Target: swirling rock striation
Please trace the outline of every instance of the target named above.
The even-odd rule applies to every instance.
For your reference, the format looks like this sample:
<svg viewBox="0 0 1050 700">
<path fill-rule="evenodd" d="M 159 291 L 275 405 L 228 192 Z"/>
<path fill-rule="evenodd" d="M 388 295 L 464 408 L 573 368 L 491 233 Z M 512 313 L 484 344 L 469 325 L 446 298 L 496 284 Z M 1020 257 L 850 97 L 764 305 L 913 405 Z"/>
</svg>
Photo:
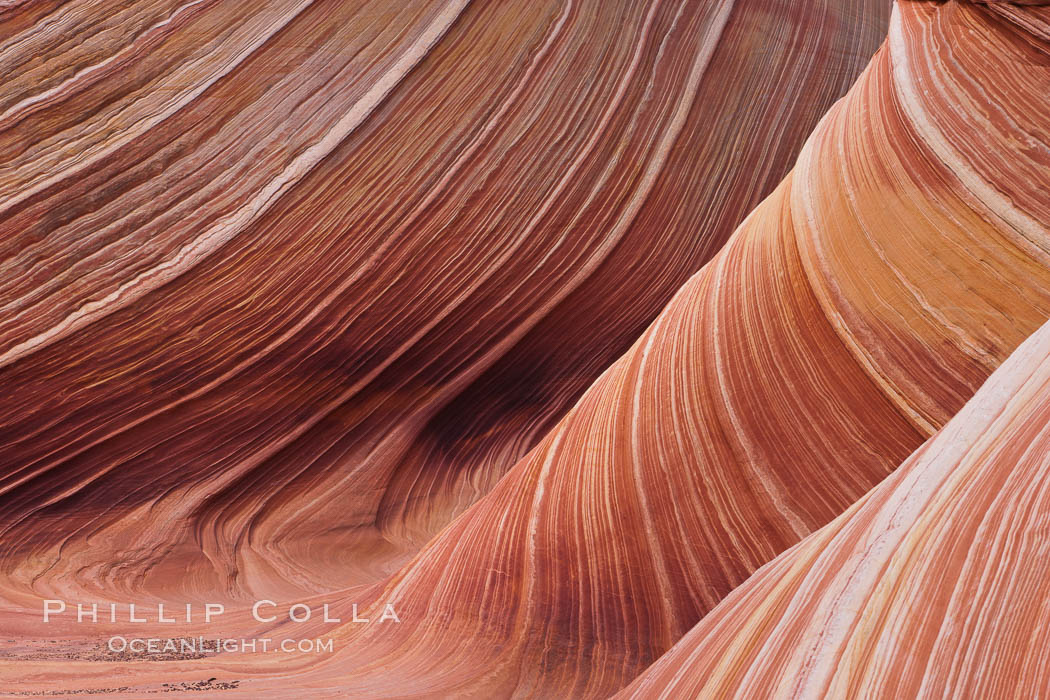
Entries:
<svg viewBox="0 0 1050 700">
<path fill-rule="evenodd" d="M 282 595 L 318 592 L 381 579 L 496 482 L 635 339 L 683 281 L 716 251 L 739 221 L 781 179 L 816 120 L 849 85 L 876 47 L 889 15 L 884 0 L 582 2 L 409 2 L 280 0 L 266 3 L 138 1 L 0 4 L 0 347 L 0 566 L 9 595 L 128 591 L 164 597 Z"/>
<path fill-rule="evenodd" d="M 966 407 L 887 479 L 838 518 L 762 568 L 702 620 L 688 635 L 616 698 L 747 697 L 1038 697 L 1050 691 L 1050 670 L 1046 665 L 1050 603 L 1047 519 L 1050 514 L 1050 322 L 1030 338 L 997 370 Z"/>
<path fill-rule="evenodd" d="M 849 94 L 820 123 L 785 182 L 749 216 L 722 251 L 680 291 L 630 351 L 606 371 L 551 433 L 488 494 L 427 545 L 416 558 L 375 592 L 378 600 L 397 600 L 406 621 L 397 632 L 347 629 L 342 638 L 360 669 L 324 661 L 301 677 L 321 688 L 339 688 L 361 697 L 433 695 L 602 697 L 618 689 L 658 657 L 755 570 L 837 516 L 871 490 L 950 419 L 1015 348 L 1050 316 L 1050 197 L 1039 177 L 1050 169 L 1050 113 L 1041 108 L 1050 92 L 1050 73 L 1042 68 L 1050 38 L 1038 32 L 1048 10 L 905 2 L 898 5 L 886 44 Z"/>
<path fill-rule="evenodd" d="M 319 697 L 604 697 L 622 689 L 695 627 L 726 609 L 725 596 L 777 556 L 819 530 L 864 497 L 952 418 L 1018 345 L 1050 317 L 1050 196 L 1041 182 L 1050 165 L 1049 9 L 1018 6 L 900 2 L 886 41 L 848 95 L 821 120 L 783 183 L 748 216 L 721 251 L 686 283 L 632 347 L 605 371 L 543 438 L 492 489 L 424 546 L 406 565 L 371 587 L 347 592 L 369 615 L 394 600 L 403 621 L 397 628 L 345 625 L 334 632 L 340 651 L 328 657 L 250 658 L 118 665 L 121 679 L 142 688 L 163 678 L 192 678 L 215 669 L 244 680 L 234 695 L 283 698 L 293 689 Z M 318 496 L 350 481 L 330 463 L 307 475 L 312 492 L 258 479 L 236 482 L 245 500 L 269 492 L 268 508 L 303 526 L 316 561 L 335 556 L 314 526 L 341 506 Z M 223 503 L 211 483 L 202 490 L 226 529 L 198 534 L 209 556 L 234 541 L 247 578 L 277 587 L 295 559 L 261 523 L 251 524 L 263 539 L 236 540 L 239 505 Z M 112 682 L 113 666 L 77 662 L 56 671 L 69 687 L 90 688 Z M 1009 430 L 1029 430 L 1040 404 L 1002 435 L 1004 450 L 1025 444 Z M 124 520 L 128 527 L 163 522 L 163 504 Z M 728 5 L 688 3 L 681 6 L 713 18 Z M 907 467 L 875 494 L 890 495 L 915 468 Z M 196 503 L 192 487 L 170 492 L 170 503 Z M 65 566 L 76 566 L 88 556 L 67 542 Z M 1044 332 L 1020 354 L 1022 367 L 1047 340 Z M 9 674 L 25 685 L 47 662 Z M 922 497 L 952 503 L 952 494 L 930 492 Z M 900 689 L 912 688 L 914 673 L 902 673 Z M 783 658 L 765 659 L 771 677 Z M 875 495 L 850 511 L 849 519 L 872 503 Z M 201 590 L 218 584 L 199 573 Z M 411 441 L 399 431 L 384 439 Z M 54 576 L 38 586 L 67 583 Z M 761 615 L 745 605 L 737 615 Z M 752 626 L 725 633 L 755 634 Z M 665 663 L 681 662 L 676 649 Z"/>
</svg>

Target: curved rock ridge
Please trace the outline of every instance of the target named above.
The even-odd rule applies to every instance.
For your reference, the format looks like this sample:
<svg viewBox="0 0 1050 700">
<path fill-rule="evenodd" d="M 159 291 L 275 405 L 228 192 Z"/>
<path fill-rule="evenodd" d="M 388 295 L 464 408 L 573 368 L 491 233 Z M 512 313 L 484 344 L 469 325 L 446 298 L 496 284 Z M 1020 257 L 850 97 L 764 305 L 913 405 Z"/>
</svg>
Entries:
<svg viewBox="0 0 1050 700">
<path fill-rule="evenodd" d="M 1046 523 L 1050 517 L 1050 322 L 1022 344 L 954 418 L 889 477 L 837 519 L 773 560 L 727 597 L 686 636 L 617 698 L 745 697 L 1039 697 L 1050 691 L 1049 644 L 1045 631 L 1050 622 L 1050 563 Z"/>
<path fill-rule="evenodd" d="M 880 42 L 890 13 L 887 0 L 554 1 L 468 2 L 138 0 L 134 2 L 0 2 L 0 436 L 0 586 L 10 595 L 221 597 L 311 593 L 380 580 L 481 495 L 536 443 L 784 175 L 816 120 L 848 87 Z"/>
<path fill-rule="evenodd" d="M 396 629 L 343 627 L 337 636 L 346 653 L 312 663 L 289 683 L 355 697 L 604 697 L 622 687 L 675 643 L 755 570 L 852 506 L 949 421 L 1014 349 L 1050 317 L 1050 197 L 1042 177 L 1050 168 L 1050 71 L 1042 69 L 1050 38 L 1036 30 L 1050 15 L 1045 9 L 1002 12 L 970 4 L 905 2 L 895 9 L 886 44 L 844 100 L 833 108 L 808 140 L 792 173 L 743 223 L 722 251 L 684 286 L 630 351 L 607 370 L 557 426 L 495 488 L 430 542 L 407 566 L 372 591 L 377 604 L 395 600 L 404 622 Z"/>
<path fill-rule="evenodd" d="M 629 351 L 602 374 L 565 417 L 500 482 L 386 581 L 345 594 L 372 617 L 393 600 L 402 622 L 394 627 L 346 624 L 329 631 L 339 651 L 327 656 L 284 657 L 239 655 L 156 664 L 28 661 L 7 673 L 8 686 L 32 687 L 45 668 L 68 687 L 99 688 L 119 678 L 133 688 L 208 675 L 241 679 L 233 695 L 285 698 L 292 688 L 319 697 L 606 697 L 625 687 L 691 630 L 737 607 L 718 604 L 757 570 L 816 530 L 821 543 L 893 494 L 947 506 L 960 497 L 952 488 L 897 489 L 919 471 L 909 466 L 828 530 L 819 530 L 867 494 L 956 414 L 1005 358 L 1050 316 L 1050 193 L 1042 185 L 1050 164 L 1048 9 L 901 2 L 894 11 L 888 39 L 848 95 L 831 110 L 808 140 L 791 175 L 742 223 L 724 249 L 683 287 Z M 1034 474 L 1046 466 L 1041 453 L 1023 453 L 1045 426 L 1045 367 L 1035 368 L 1048 339 L 1045 329 L 960 420 L 912 458 L 953 483 L 951 451 L 963 426 L 987 425 L 959 478 L 998 479 L 1016 491 L 978 490 L 969 499 L 1004 507 L 1037 497 L 1037 484 L 1014 480 L 1007 468 L 982 468 L 1024 458 Z M 751 580 L 776 587 L 770 569 L 787 575 L 779 602 L 788 605 L 789 583 L 809 574 L 781 569 L 799 551 L 822 557 L 806 543 Z M 968 587 L 1001 614 L 1009 581 L 986 578 Z M 963 659 L 943 657 L 934 671 L 942 681 L 979 683 Z M 915 666 L 886 673 L 872 665 L 870 680 L 912 689 L 923 671 Z M 773 636 L 785 653 L 762 657 L 772 679 L 802 647 L 794 636 Z M 1021 637 L 1011 637 L 1000 657 L 993 643 L 967 653 L 992 666 L 1017 657 Z M 981 412 L 1005 396 L 1000 386 L 1018 386 L 1016 404 L 999 419 Z M 812 655 L 817 685 L 837 669 L 829 636 L 829 653 Z M 1040 523 L 1032 513 L 1001 511 L 1001 523 Z M 912 631 L 895 644 L 936 644 L 939 638 Z M 726 635 L 764 634 L 759 617 L 750 628 L 727 625 Z M 971 529 L 982 524 L 970 512 L 943 517 Z M 676 674 L 677 651 L 649 673 Z M 941 577 L 943 569 L 902 561 L 922 576 Z M 843 683 L 862 683 L 855 666 L 842 662 Z M 1013 610 L 1000 623 L 1019 634 L 1026 629 Z M 1007 532 L 988 532 L 989 547 L 1015 542 Z M 925 520 L 916 543 L 933 546 L 922 533 L 947 531 Z M 1039 660 L 1023 669 L 1023 681 L 1040 681 Z M 937 556 L 960 568 L 966 557 L 946 550 Z M 954 642 L 971 633 L 960 629 L 943 642 L 948 656 Z M 851 659 L 890 659 L 850 648 Z M 848 626 L 835 623 L 825 633 L 846 637 Z M 735 614 L 760 616 L 766 610 L 757 604 Z M 1044 377 L 1024 384 L 1021 367 Z M 835 567 L 811 570 L 838 581 Z M 738 671 L 727 655 L 726 678 Z M 1036 538 L 1016 550 L 1040 547 Z M 319 634 L 318 624 L 296 629 Z M 893 556 L 869 542 L 877 556 Z M 1032 587 L 1017 590 L 1034 601 Z"/>
<path fill-rule="evenodd" d="M 808 535 L 831 544 L 840 526 L 895 495 L 905 503 L 1039 505 L 1038 486 L 1014 481 L 1003 459 L 1025 459 L 1036 476 L 1046 461 L 1024 447 L 1044 444 L 1047 393 L 1044 329 L 954 424 L 943 429 L 1006 358 L 1050 316 L 1050 110 L 1050 10 L 1020 6 L 902 1 L 894 11 L 887 40 L 850 92 L 818 125 L 782 184 L 747 217 L 722 250 L 683 286 L 643 334 L 501 480 L 388 578 L 341 593 L 373 618 L 392 600 L 402 621 L 396 625 L 276 625 L 266 632 L 328 633 L 338 644 L 332 655 L 235 655 L 144 664 L 36 657 L 0 669 L 6 687 L 98 689 L 118 681 L 138 692 L 212 675 L 239 679 L 229 696 L 286 697 L 294 691 L 316 697 L 606 697 L 622 689 L 688 634 L 691 640 L 648 672 L 646 691 L 659 692 L 668 675 L 705 672 L 677 662 L 696 640 L 696 625 L 715 620 L 758 580 L 776 588 L 763 565 L 811 552 Z M 331 462 L 306 471 L 305 483 L 267 482 L 249 461 L 235 503 L 223 503 L 222 470 L 198 483 L 192 469 L 160 499 L 130 510 L 117 525 L 83 524 L 80 541 L 63 536 L 62 510 L 31 509 L 8 528 L 6 588 L 42 591 L 159 590 L 178 574 L 202 592 L 234 589 L 238 572 L 257 593 L 319 584 L 291 564 L 335 558 L 349 542 L 377 558 L 359 540 L 322 538 L 317 526 L 347 504 L 317 495 L 348 477 Z M 844 690 L 897 682 L 901 691 L 922 687 L 924 670 L 910 667 L 883 674 L 879 655 L 850 647 L 852 666 L 830 647 L 852 634 L 840 614 L 826 627 L 829 654 L 808 653 L 791 634 L 759 639 L 784 650 L 760 661 L 775 684 L 789 654 L 807 655 L 816 694 L 841 667 Z M 1002 664 L 1018 663 L 1025 681 L 1041 682 L 1040 661 L 1017 662 L 1018 635 L 1001 655 L 989 644 L 971 653 L 958 640 L 980 639 L 991 623 L 977 618 L 974 633 L 949 629 L 929 683 L 995 683 Z M 952 485 L 958 463 L 977 480 L 999 481 L 1013 491 L 898 488 L 910 474 L 928 473 Z M 291 526 L 300 522 L 311 546 L 297 553 L 266 520 L 239 520 L 260 495 Z M 181 505 L 195 506 L 204 493 L 208 507 L 187 541 L 163 532 Z M 101 572 L 89 547 L 104 537 L 138 556 Z M 1001 614 L 1008 582 L 977 576 L 971 586 Z M 149 437 L 129 431 L 105 448 L 166 454 Z M 726 11 L 723 38 L 735 15 L 723 5 L 686 3 L 674 17 L 701 10 L 715 32 L 717 12 Z M 761 605 L 748 605 L 734 614 L 755 617 L 752 627 L 725 626 L 725 635 L 763 635 Z M 958 425 L 992 426 L 953 461 Z M 987 562 L 1001 560 L 1010 533 L 988 531 Z M 1002 523 L 1042 523 L 1030 512 L 1000 510 Z M 1026 628 L 1015 610 L 1001 619 L 1002 629 L 1022 635 Z M 12 492 L 20 508 L 40 497 L 39 485 Z M 932 547 L 924 532 L 945 532 L 939 522 L 923 521 L 916 546 Z M 185 541 L 202 544 L 209 566 L 181 551 Z M 912 632 L 904 644 L 938 644 L 942 635 Z M 788 573 L 825 578 L 839 586 L 833 567 Z M 944 573 L 902 560 L 918 579 Z M 883 634 L 877 605 L 862 630 Z M 800 614 L 785 624 L 820 626 L 820 616 Z M 64 537 L 60 550 L 47 550 L 49 526 Z M 929 468 L 893 470 L 912 454 Z M 983 522 L 938 510 L 971 530 Z M 993 671 L 987 682 L 967 674 L 982 664 Z M 938 553 L 962 572 L 966 557 Z M 718 678 L 736 678 L 731 654 Z M 92 503 L 81 490 L 64 497 L 71 503 Z M 223 570 L 226 547 L 241 570 Z M 873 546 L 868 565 L 892 554 Z M 997 400 L 1007 407 L 999 418 L 987 415 Z M 608 303 L 625 303 L 610 281 Z M 387 440 L 415 440 L 408 428 Z M 248 521 L 244 539 L 227 537 Z M 829 598 L 844 615 L 857 609 Z M 863 538 L 864 524 L 842 531 Z M 922 612 L 932 625 L 942 608 Z M 50 555 L 18 560 L 24 550 Z M 949 655 L 970 653 L 977 666 Z M 820 587 L 798 595 L 820 598 Z M 1036 538 L 1016 550 L 1040 547 Z"/>
</svg>

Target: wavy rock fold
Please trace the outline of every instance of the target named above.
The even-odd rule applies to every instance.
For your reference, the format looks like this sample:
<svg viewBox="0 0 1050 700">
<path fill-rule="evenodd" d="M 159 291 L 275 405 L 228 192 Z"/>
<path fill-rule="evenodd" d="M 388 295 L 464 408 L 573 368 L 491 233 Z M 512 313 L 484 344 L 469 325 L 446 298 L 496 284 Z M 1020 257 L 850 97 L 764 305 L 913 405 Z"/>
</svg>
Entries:
<svg viewBox="0 0 1050 700">
<path fill-rule="evenodd" d="M 951 688 L 992 696 L 1047 686 L 1041 664 L 1021 657 L 1042 622 L 1040 568 L 1021 571 L 1042 546 L 1046 440 L 1050 299 L 1050 7 L 954 2 L 858 2 L 444 3 L 274 3 L 250 11 L 204 2 L 129 4 L 110 22 L 90 3 L 0 11 L 0 60 L 15 77 L 0 90 L 0 250 L 0 417 L 0 594 L 12 603 L 3 623 L 28 636 L 41 598 L 225 601 L 233 609 L 259 597 L 353 602 L 371 619 L 395 602 L 398 625 L 272 623 L 264 632 L 333 637 L 333 655 L 227 655 L 140 664 L 92 658 L 84 630 L 70 624 L 68 644 L 0 668 L 0 682 L 13 688 L 148 691 L 205 677 L 238 679 L 229 697 L 607 697 L 624 689 L 633 696 L 938 694 Z M 103 79 L 133 61 L 142 84 Z M 1023 609 L 1004 613 L 1015 587 Z M 917 599 L 941 601 L 915 615 Z"/>
</svg>

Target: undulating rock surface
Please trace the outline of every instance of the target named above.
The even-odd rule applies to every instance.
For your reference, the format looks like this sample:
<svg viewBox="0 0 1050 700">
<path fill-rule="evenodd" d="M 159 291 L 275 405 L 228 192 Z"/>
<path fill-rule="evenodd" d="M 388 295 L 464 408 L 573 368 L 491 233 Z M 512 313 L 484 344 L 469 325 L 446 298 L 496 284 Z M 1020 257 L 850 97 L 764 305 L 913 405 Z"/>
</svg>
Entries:
<svg viewBox="0 0 1050 700">
<path fill-rule="evenodd" d="M 1050 531 L 1050 322 L 1030 338 L 998 369 L 962 411 L 890 476 L 844 514 L 768 564 L 735 591 L 617 698 L 892 697 L 1041 697 L 1050 692 L 1047 628 L 1050 624 Z"/>
<path fill-rule="evenodd" d="M 146 1 L 0 3 L 0 429 L 0 587 L 105 595 L 118 589 L 179 596 L 293 595 L 373 582 L 388 574 L 499 479 L 641 333 L 679 286 L 717 250 L 740 221 L 783 177 L 818 118 L 844 93 L 881 41 L 889 16 L 889 0 L 388 2 L 281 0 L 267 3 Z"/>
<path fill-rule="evenodd" d="M 815 127 L 790 173 L 714 251 L 782 169 L 800 127 L 843 84 L 885 9 L 877 3 L 738 2 L 409 5 L 307 7 L 246 56 L 213 47 L 198 58 L 147 51 L 170 62 L 137 94 L 98 96 L 115 85 L 75 70 L 49 94 L 12 103 L 78 147 L 10 141 L 23 157 L 5 214 L 10 314 L 0 319 L 5 385 L 0 590 L 20 611 L 0 617 L 13 637 L 32 636 L 40 598 L 250 601 L 261 596 L 358 606 L 373 621 L 395 604 L 400 623 L 230 622 L 222 634 L 323 636 L 336 642 L 333 654 L 235 654 L 129 663 L 85 650 L 90 629 L 64 621 L 58 647 L 9 650 L 0 685 L 22 689 L 182 690 L 196 681 L 227 697 L 607 697 L 619 691 L 704 698 L 703 684 L 745 696 L 971 691 L 993 698 L 1042 687 L 1040 632 L 1048 590 L 1024 561 L 1042 548 L 1050 331 L 1038 333 L 950 425 L 981 385 L 1050 315 L 1050 7 L 900 0 L 886 40 L 850 91 Z M 141 17 L 143 38 L 201 17 L 183 51 L 235 40 L 221 5 L 193 6 L 167 22 Z M 48 112 L 50 99 L 85 100 L 67 124 Z M 33 4 L 0 21 L 47 24 L 48 9 Z M 317 71 L 306 76 L 273 68 L 292 55 Z M 347 76 L 333 70 L 333 53 L 352 52 Z M 709 258 L 646 327 L 675 285 Z M 101 60 L 88 40 L 62 48 Z M 172 634 L 156 621 L 139 634 Z"/>
<path fill-rule="evenodd" d="M 897 6 L 886 44 L 848 95 L 822 120 L 784 183 L 748 217 L 723 250 L 679 292 L 639 341 L 598 380 L 557 427 L 484 498 L 451 525 L 377 592 L 379 601 L 396 600 L 406 619 L 396 634 L 378 627 L 345 629 L 346 645 L 363 669 L 324 663 L 310 672 L 365 698 L 404 693 L 602 697 L 624 683 L 659 656 L 756 569 L 855 503 L 956 414 L 997 366 L 1050 316 L 1050 112 L 1042 108 L 1050 94 L 1050 35 L 1042 33 L 1050 10 L 907 2 Z"/>
</svg>

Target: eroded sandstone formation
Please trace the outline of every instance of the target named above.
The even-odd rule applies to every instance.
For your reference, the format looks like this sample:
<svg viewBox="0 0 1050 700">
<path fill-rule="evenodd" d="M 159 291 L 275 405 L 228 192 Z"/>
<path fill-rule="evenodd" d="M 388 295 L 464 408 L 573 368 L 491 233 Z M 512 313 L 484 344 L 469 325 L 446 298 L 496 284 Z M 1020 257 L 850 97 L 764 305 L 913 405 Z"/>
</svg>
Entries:
<svg viewBox="0 0 1050 700">
<path fill-rule="evenodd" d="M 298 595 L 376 581 L 394 569 L 499 479 L 635 339 L 680 285 L 716 251 L 743 217 L 782 178 L 817 119 L 848 87 L 881 40 L 890 8 L 884 0 L 578 2 L 181 2 L 143 1 L 0 4 L 0 452 L 0 570 L 14 586 L 55 593 L 89 587 L 101 596 L 118 588 L 176 596 Z"/>
<path fill-rule="evenodd" d="M 995 679 L 1011 672 L 1019 688 L 1043 687 L 1041 666 L 982 646 L 968 662 L 949 659 L 1003 629 L 1018 639 L 1038 628 L 1045 595 L 1021 560 L 1039 547 L 1045 444 L 1047 332 L 1038 333 L 964 410 L 980 386 L 1050 315 L 1050 9 L 1008 4 L 902 2 L 894 10 L 887 40 L 849 92 L 817 125 L 789 173 L 615 363 L 604 362 L 658 304 L 662 267 L 682 254 L 698 265 L 715 249 L 710 198 L 723 187 L 709 159 L 746 149 L 748 168 L 765 165 L 769 132 L 736 131 L 737 143 L 691 119 L 728 90 L 715 67 L 744 61 L 764 17 L 811 18 L 803 4 L 705 3 L 645 7 L 609 41 L 627 52 L 603 103 L 588 92 L 559 97 L 601 118 L 555 141 L 509 125 L 576 129 L 518 100 L 552 100 L 561 89 L 520 77 L 522 94 L 505 100 L 451 162 L 447 196 L 427 186 L 414 210 L 408 182 L 427 173 L 407 165 L 384 195 L 357 168 L 395 166 L 359 159 L 356 149 L 420 145 L 381 136 L 424 87 L 436 57 L 463 61 L 452 36 L 493 26 L 421 9 L 419 36 L 399 35 L 418 60 L 333 151 L 253 213 L 246 227 L 154 289 L 150 264 L 109 302 L 81 307 L 7 349 L 12 387 L 69 388 L 27 405 L 10 433 L 19 465 L 8 471 L 4 593 L 28 606 L 40 595 L 271 596 L 354 602 L 373 619 L 392 601 L 402 621 L 394 626 L 274 622 L 264 632 L 329 635 L 338 648 L 332 655 L 234 655 L 143 664 L 37 657 L 0 670 L 0 680 L 24 688 L 152 688 L 211 676 L 238 681 L 229 696 L 286 697 L 293 690 L 315 697 L 606 697 L 619 691 L 677 697 L 707 689 L 794 694 L 958 688 L 1008 693 Z M 500 374 L 550 345 L 566 351 L 543 356 L 567 383 L 515 376 L 544 385 L 537 403 L 486 404 L 484 387 L 506 387 Z M 945 628 L 939 606 L 909 619 L 918 598 L 952 598 L 947 566 L 972 583 L 967 615 L 998 620 L 976 631 Z M 410 213 L 368 249 L 379 212 L 360 229 L 347 196 Z M 439 114 L 406 108 L 426 158 L 446 157 Z M 584 13 L 574 6 L 545 24 L 550 47 L 528 54 L 537 75 Z M 888 532 L 876 520 L 896 500 L 916 508 L 892 526 L 893 542 L 872 554 L 863 539 Z M 862 606 L 834 608 L 839 589 L 862 597 L 899 581 L 910 586 Z M 525 158 L 554 172 L 547 188 L 507 164 Z M 966 538 L 990 503 L 1004 531 Z M 1000 615 L 1010 580 L 1025 584 L 1022 610 Z M 981 562 L 1002 563 L 1009 579 L 982 589 Z M 857 554 L 864 580 L 847 586 L 839 562 Z M 756 196 L 744 170 L 732 169 L 735 197 Z M 752 76 L 798 96 L 770 73 L 763 56 Z M 500 91 L 505 81 L 492 77 L 459 88 Z M 893 669 L 904 657 L 933 659 L 933 667 Z M 605 130 L 622 128 L 622 148 L 604 149 Z M 511 12 L 513 2 L 463 8 L 463 12 Z M 823 20 L 815 37 L 791 35 L 801 48 L 837 25 Z M 828 641 L 813 648 L 796 637 L 814 629 Z M 837 4 L 843 26 L 868 21 Z M 56 211 L 32 193 L 24 211 Z M 680 89 L 660 88 L 663 60 Z M 1010 498 L 973 486 L 996 481 Z M 899 577 L 879 573 L 900 556 Z M 483 178 L 473 162 L 496 158 Z M 216 232 L 241 220 L 216 216 Z M 212 294 L 228 284 L 247 296 Z M 889 619 L 924 629 L 879 627 Z M 473 364 L 458 353 L 491 353 Z M 86 226 L 94 210 L 65 223 Z M 363 259 L 339 246 L 361 244 Z M 126 429 L 106 428 L 116 414 Z"/>
<path fill-rule="evenodd" d="M 1050 690 L 1046 656 L 1050 603 L 1047 515 L 1050 511 L 1050 324 L 1046 324 L 1007 359 L 962 411 L 890 476 L 838 518 L 768 564 L 736 590 L 617 698 L 743 697 L 1039 697 Z"/>
</svg>

